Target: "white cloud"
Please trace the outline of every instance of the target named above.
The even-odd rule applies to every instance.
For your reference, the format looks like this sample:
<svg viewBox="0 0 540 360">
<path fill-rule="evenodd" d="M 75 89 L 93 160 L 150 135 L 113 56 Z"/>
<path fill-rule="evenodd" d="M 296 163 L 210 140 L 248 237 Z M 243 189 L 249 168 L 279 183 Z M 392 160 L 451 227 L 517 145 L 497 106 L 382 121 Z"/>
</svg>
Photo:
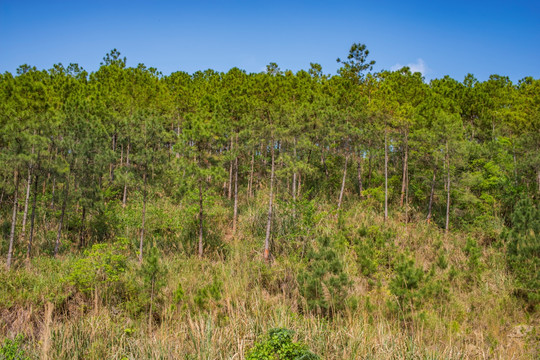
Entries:
<svg viewBox="0 0 540 360">
<path fill-rule="evenodd" d="M 426 64 L 423 59 L 419 58 L 420 59 L 417 59 L 416 63 L 411 63 L 404 65 L 402 65 L 398 63 L 391 67 L 391 70 L 394 71 L 398 70 L 404 67 L 405 66 L 409 67 L 412 73 L 419 72 L 423 75 L 427 75 L 425 74 L 431 71 L 430 70 L 429 68 Z"/>
</svg>

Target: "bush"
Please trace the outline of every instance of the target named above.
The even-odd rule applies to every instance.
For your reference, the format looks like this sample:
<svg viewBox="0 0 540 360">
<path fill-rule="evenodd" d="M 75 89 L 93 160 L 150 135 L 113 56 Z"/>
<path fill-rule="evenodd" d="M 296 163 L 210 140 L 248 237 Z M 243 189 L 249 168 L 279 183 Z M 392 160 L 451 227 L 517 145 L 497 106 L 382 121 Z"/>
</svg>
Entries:
<svg viewBox="0 0 540 360">
<path fill-rule="evenodd" d="M 322 314 L 326 316 L 330 316 L 339 311 L 344 307 L 344 299 L 350 283 L 347 276 L 344 271 L 343 266 L 335 251 L 331 248 L 329 239 L 325 237 L 318 240 L 319 246 L 318 250 L 311 249 L 307 254 L 308 263 L 306 269 L 298 274 L 298 281 L 300 288 L 300 292 L 306 300 L 309 310 Z"/>
<path fill-rule="evenodd" d="M 395 271 L 396 274 L 390 283 L 390 290 L 392 294 L 396 296 L 399 304 L 403 312 L 406 312 L 415 308 L 422 294 L 420 293 L 421 285 L 425 275 L 423 270 L 415 266 L 414 260 L 402 256 L 397 265 Z"/>
<path fill-rule="evenodd" d="M 540 301 L 540 208 L 529 199 L 525 199 L 518 202 L 512 215 L 512 229 L 503 234 L 507 241 L 507 260 L 508 266 L 515 276 L 516 280 L 516 294 L 525 299 L 531 308 L 539 307 Z"/>
<path fill-rule="evenodd" d="M 246 359 L 249 360 L 316 360 L 320 358 L 308 350 L 307 346 L 305 344 L 292 341 L 292 331 L 284 328 L 277 328 L 269 331 L 267 336 L 260 342 L 256 343 L 252 349 L 248 351 Z"/>
<path fill-rule="evenodd" d="M 29 360 L 30 358 L 26 356 L 24 351 L 21 347 L 24 340 L 24 336 L 20 333 L 14 340 L 6 339 L 0 348 L 0 360 Z"/>
</svg>

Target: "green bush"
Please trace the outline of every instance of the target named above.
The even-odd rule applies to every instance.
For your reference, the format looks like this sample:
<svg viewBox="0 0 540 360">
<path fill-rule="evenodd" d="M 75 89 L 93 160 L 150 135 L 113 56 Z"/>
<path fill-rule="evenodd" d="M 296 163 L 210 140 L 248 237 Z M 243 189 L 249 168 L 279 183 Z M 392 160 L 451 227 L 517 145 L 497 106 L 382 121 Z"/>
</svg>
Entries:
<svg viewBox="0 0 540 360">
<path fill-rule="evenodd" d="M 398 262 L 395 269 L 396 276 L 390 281 L 390 290 L 392 294 L 396 296 L 398 302 L 403 312 L 414 309 L 422 295 L 421 291 L 421 286 L 425 276 L 424 271 L 420 268 L 416 267 L 413 259 L 402 256 Z"/>
<path fill-rule="evenodd" d="M 330 316 L 339 311 L 344 307 L 344 301 L 350 282 L 344 271 L 343 265 L 335 251 L 331 247 L 329 238 L 325 237 L 318 240 L 318 250 L 309 250 L 306 257 L 308 262 L 305 270 L 301 271 L 298 276 L 298 281 L 301 293 L 306 300 L 309 310 L 319 313 L 326 316 Z"/>
<path fill-rule="evenodd" d="M 316 360 L 320 358 L 308 350 L 307 346 L 302 343 L 292 341 L 292 331 L 284 328 L 271 329 L 263 340 L 255 344 L 253 348 L 248 351 L 246 359 L 249 360 Z"/>
<path fill-rule="evenodd" d="M 120 282 L 120 275 L 126 270 L 127 262 L 127 246 L 125 241 L 121 241 L 113 244 L 97 244 L 93 245 L 90 251 L 85 251 L 85 256 L 75 263 L 68 277 L 68 281 L 80 291 L 87 294 L 92 293 L 97 288 L 104 287 L 105 284 L 112 285 Z"/>
<path fill-rule="evenodd" d="M 508 266 L 516 278 L 516 294 L 525 299 L 531 308 L 539 307 L 540 301 L 540 207 L 536 205 L 529 199 L 525 199 L 518 202 L 512 215 L 512 229 L 503 234 L 507 241 L 507 258 Z"/>
<path fill-rule="evenodd" d="M 6 339 L 0 348 L 0 360 L 28 360 L 31 359 L 27 356 L 22 348 L 22 344 L 24 340 L 24 336 L 22 334 L 18 334 L 14 340 Z"/>
</svg>

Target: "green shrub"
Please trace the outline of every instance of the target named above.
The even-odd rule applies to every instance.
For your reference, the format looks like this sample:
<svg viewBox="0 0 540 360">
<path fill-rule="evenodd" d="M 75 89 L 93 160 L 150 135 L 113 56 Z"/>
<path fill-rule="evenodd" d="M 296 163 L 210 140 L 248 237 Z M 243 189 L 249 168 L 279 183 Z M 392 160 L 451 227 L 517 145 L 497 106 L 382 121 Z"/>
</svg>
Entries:
<svg viewBox="0 0 540 360">
<path fill-rule="evenodd" d="M 90 251 L 85 251 L 85 256 L 74 264 L 72 269 L 68 277 L 68 281 L 80 291 L 87 294 L 92 293 L 97 288 L 104 287 L 105 284 L 110 285 L 119 283 L 121 278 L 120 275 L 126 270 L 127 262 L 127 246 L 125 241 L 121 241 L 113 244 L 97 244 L 93 245 Z"/>
<path fill-rule="evenodd" d="M 300 287 L 300 292 L 306 300 L 309 310 L 319 313 L 326 316 L 330 316 L 339 311 L 344 307 L 344 301 L 350 282 L 344 271 L 343 265 L 335 251 L 331 247 L 329 237 L 319 238 L 317 251 L 312 249 L 308 252 L 306 257 L 308 261 L 306 269 L 300 272 L 297 279 Z"/>
<path fill-rule="evenodd" d="M 22 334 L 18 334 L 14 340 L 6 339 L 0 348 L 0 360 L 28 360 L 31 359 L 27 356 L 22 348 L 22 344 L 24 340 L 24 336 Z"/>
<path fill-rule="evenodd" d="M 413 259 L 410 259 L 402 255 L 396 266 L 395 270 L 396 276 L 390 281 L 390 290 L 392 294 L 396 296 L 398 303 L 404 313 L 415 308 L 422 295 L 420 291 L 425 274 L 421 268 L 416 267 Z"/>
<path fill-rule="evenodd" d="M 516 294 L 525 299 L 531 308 L 539 307 L 540 301 L 540 207 L 536 205 L 529 199 L 525 199 L 518 202 L 512 215 L 512 229 L 503 234 L 507 241 L 507 260 L 508 266 L 516 278 Z"/>
<path fill-rule="evenodd" d="M 249 360 L 316 360 L 320 358 L 308 350 L 307 346 L 302 343 L 292 341 L 292 331 L 287 329 L 279 328 L 270 330 L 265 338 L 261 341 L 255 344 L 253 348 L 248 351 L 246 359 Z"/>
</svg>

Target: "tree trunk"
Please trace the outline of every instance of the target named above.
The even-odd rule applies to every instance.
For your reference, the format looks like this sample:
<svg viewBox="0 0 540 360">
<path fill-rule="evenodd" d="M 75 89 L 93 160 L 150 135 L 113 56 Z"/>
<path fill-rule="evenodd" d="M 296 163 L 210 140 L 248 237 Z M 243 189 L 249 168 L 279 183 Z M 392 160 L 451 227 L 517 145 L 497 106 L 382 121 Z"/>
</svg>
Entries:
<svg viewBox="0 0 540 360">
<path fill-rule="evenodd" d="M 448 149 L 448 140 L 446 143 L 446 148 L 447 178 L 447 197 L 446 216 L 445 233 L 447 234 L 449 231 L 449 222 L 450 202 L 450 163 Z"/>
<path fill-rule="evenodd" d="M 368 163 L 368 176 L 367 181 L 366 188 L 369 188 L 371 183 L 372 171 L 372 158 L 373 156 L 371 151 L 369 152 Z"/>
<path fill-rule="evenodd" d="M 232 190 L 233 172 L 233 161 L 231 158 L 230 163 L 229 174 L 228 193 L 228 199 L 230 200 L 232 197 Z M 233 140 L 231 135 L 230 147 L 230 151 L 232 154 L 233 148 Z"/>
<path fill-rule="evenodd" d="M 32 166 L 28 166 L 28 174 L 26 190 L 25 202 L 21 232 L 21 241 L 23 244 L 26 237 L 26 226 L 28 213 L 28 209 L 30 193 L 32 176 Z"/>
<path fill-rule="evenodd" d="M 203 257 L 203 204 L 203 200 L 202 179 L 199 179 L 199 236 L 198 249 L 198 253 L 199 257 Z"/>
<path fill-rule="evenodd" d="M 130 142 L 128 142 L 126 152 L 126 167 L 124 184 L 123 197 L 122 202 L 122 206 L 125 207 L 127 202 L 127 187 L 128 183 L 127 179 L 128 173 L 129 164 L 130 166 L 129 160 Z"/>
<path fill-rule="evenodd" d="M 84 247 L 85 243 L 85 238 L 84 234 L 85 230 L 85 225 L 86 207 L 84 206 L 82 207 L 81 224 L 79 240 L 79 248 L 81 249 Z"/>
<path fill-rule="evenodd" d="M 347 172 L 347 168 L 349 156 L 348 154 L 345 158 L 345 162 L 344 166 L 342 182 L 339 196 L 337 209 L 338 211 L 340 210 L 343 198 L 346 181 Z"/>
<path fill-rule="evenodd" d="M 248 198 L 252 198 L 253 195 L 252 192 L 253 181 L 254 169 L 255 150 L 253 148 L 252 152 L 251 165 L 250 173 L 250 177 L 248 187 Z"/>
<path fill-rule="evenodd" d="M 139 262 L 142 263 L 143 257 L 143 245 L 144 241 L 145 221 L 146 212 L 147 194 L 147 178 L 146 169 L 143 174 L 143 199 L 142 220 L 140 237 L 139 252 Z"/>
<path fill-rule="evenodd" d="M 272 220 L 273 198 L 273 189 L 275 173 L 275 158 L 274 141 L 272 136 L 271 147 L 271 173 L 270 184 L 269 203 L 267 223 L 266 230 L 265 244 L 263 258 L 264 256 L 264 260 L 269 261 L 270 259 L 270 246 L 271 224 Z"/>
<path fill-rule="evenodd" d="M 403 207 L 407 183 L 408 161 L 408 133 L 406 133 L 405 136 L 404 153 L 403 166 L 403 170 L 402 185 L 400 203 L 400 207 Z"/>
<path fill-rule="evenodd" d="M 27 259 L 30 259 L 31 255 L 33 239 L 34 230 L 35 218 L 37 200 L 38 184 L 39 176 L 36 172 L 34 183 L 34 192 L 33 197 L 32 210 L 30 222 L 30 231 L 28 243 L 27 254 Z M 39 160 L 39 155 L 38 158 Z"/>
<path fill-rule="evenodd" d="M 362 178 L 362 156 L 360 153 L 357 160 L 357 171 L 358 185 L 359 195 L 361 198 L 363 189 Z"/>
<path fill-rule="evenodd" d="M 56 178 L 57 177 L 53 176 L 53 180 L 52 189 L 51 199 L 50 208 L 52 209 L 54 208 L 55 198 L 56 179 Z"/>
<path fill-rule="evenodd" d="M 385 126 L 385 140 L 384 144 L 385 160 L 384 173 L 385 171 L 385 190 L 384 209 L 384 220 L 387 221 L 388 215 L 388 157 L 387 136 L 387 130 Z"/>
<path fill-rule="evenodd" d="M 435 166 L 433 170 L 433 176 L 431 185 L 431 189 L 430 194 L 428 207 L 427 222 L 429 223 L 431 222 L 432 212 L 433 198 L 434 200 L 434 193 L 436 178 L 437 167 Z"/>
<path fill-rule="evenodd" d="M 8 270 L 10 269 L 12 260 L 13 249 L 15 233 L 17 213 L 18 207 L 18 196 L 19 176 L 17 168 L 14 173 L 15 190 L 14 195 L 13 206 L 12 221 L 11 225 L 9 245 L 7 257 L 7 261 L 6 265 Z"/>
<path fill-rule="evenodd" d="M 64 192 L 64 198 L 62 206 L 60 221 L 58 228 L 54 251 L 54 256 L 55 258 L 58 254 L 63 224 L 68 197 L 69 191 L 69 176 L 70 175 L 66 176 L 66 186 Z"/>
<path fill-rule="evenodd" d="M 234 201 L 233 220 L 233 234 L 237 233 L 236 232 L 238 213 L 238 157 L 236 157 L 235 160 L 235 175 L 234 179 L 235 183 L 234 190 Z"/>
</svg>

